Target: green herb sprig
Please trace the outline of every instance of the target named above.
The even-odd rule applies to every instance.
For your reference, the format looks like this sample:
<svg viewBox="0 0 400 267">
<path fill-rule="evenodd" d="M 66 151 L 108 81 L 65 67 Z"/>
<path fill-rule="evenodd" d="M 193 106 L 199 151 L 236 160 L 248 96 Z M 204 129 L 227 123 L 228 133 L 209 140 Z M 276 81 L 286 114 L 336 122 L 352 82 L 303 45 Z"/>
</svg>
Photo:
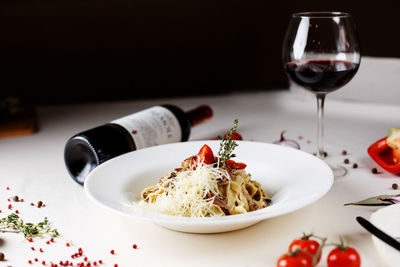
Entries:
<svg viewBox="0 0 400 267">
<path fill-rule="evenodd" d="M 50 234 L 53 238 L 59 236 L 57 229 L 52 229 L 49 224 L 47 217 L 45 217 L 43 221 L 37 224 L 29 223 L 25 223 L 16 213 L 12 213 L 5 218 L 0 219 L 0 232 L 23 233 L 25 238 L 41 237 L 46 234 Z"/>
<path fill-rule="evenodd" d="M 218 151 L 219 162 L 219 166 L 223 166 L 226 162 L 228 160 L 236 156 L 233 152 L 233 151 L 238 144 L 233 139 L 232 135 L 237 129 L 238 123 L 238 119 L 233 120 L 235 121 L 233 126 L 225 136 L 221 139 L 219 153 Z"/>
</svg>

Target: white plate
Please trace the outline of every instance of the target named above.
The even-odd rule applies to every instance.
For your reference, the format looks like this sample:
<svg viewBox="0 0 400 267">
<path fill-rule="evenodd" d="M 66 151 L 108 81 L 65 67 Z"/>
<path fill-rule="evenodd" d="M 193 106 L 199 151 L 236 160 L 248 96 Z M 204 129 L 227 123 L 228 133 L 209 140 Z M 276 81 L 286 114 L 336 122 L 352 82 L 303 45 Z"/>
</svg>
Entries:
<svg viewBox="0 0 400 267">
<path fill-rule="evenodd" d="M 154 184 L 167 173 L 180 165 L 181 161 L 198 152 L 204 143 L 208 144 L 216 154 L 219 148 L 219 141 L 197 141 L 193 142 L 176 143 L 152 147 L 128 153 L 108 161 L 99 166 L 90 173 L 85 181 L 84 188 L 89 198 L 101 206 L 117 213 L 139 219 L 145 219 L 170 229 L 179 231 L 197 233 L 210 233 L 231 231 L 249 226 L 265 219 L 285 214 L 299 209 L 314 202 L 323 196 L 331 188 L 333 181 L 333 175 L 331 170 L 324 162 L 309 154 L 295 149 L 266 143 L 240 141 L 235 150 L 236 160 L 247 164 L 247 172 L 252 174 L 252 178 L 260 183 L 262 188 L 272 197 L 272 203 L 266 208 L 244 214 L 207 218 L 190 218 L 158 214 L 141 213 L 132 202 L 140 200 L 140 193 L 144 188 Z"/>
<path fill-rule="evenodd" d="M 371 215 L 370 221 L 377 227 L 389 235 L 393 237 L 400 237 L 400 204 L 395 204 L 378 210 Z M 400 260 L 400 252 L 383 242 L 379 239 L 372 235 L 373 242 L 378 252 L 382 257 L 382 258 L 389 266 L 398 267 Z"/>
</svg>

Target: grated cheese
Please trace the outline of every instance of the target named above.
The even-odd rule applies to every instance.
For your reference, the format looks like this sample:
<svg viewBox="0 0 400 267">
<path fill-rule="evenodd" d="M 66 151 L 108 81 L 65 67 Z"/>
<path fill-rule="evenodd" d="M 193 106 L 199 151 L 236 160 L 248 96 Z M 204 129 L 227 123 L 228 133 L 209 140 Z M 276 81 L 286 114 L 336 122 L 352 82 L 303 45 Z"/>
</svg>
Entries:
<svg viewBox="0 0 400 267">
<path fill-rule="evenodd" d="M 217 216 L 218 214 L 213 208 L 213 203 L 214 199 L 217 195 L 221 195 L 218 189 L 218 179 L 229 176 L 225 170 L 209 165 L 202 164 L 194 170 L 189 170 L 176 173 L 176 177 L 172 179 L 163 179 L 160 183 L 159 189 L 163 189 L 159 193 L 161 192 L 151 204 L 155 210 L 165 214 L 189 217 L 200 217 Z M 207 193 L 212 193 L 213 197 L 207 197 Z"/>
</svg>

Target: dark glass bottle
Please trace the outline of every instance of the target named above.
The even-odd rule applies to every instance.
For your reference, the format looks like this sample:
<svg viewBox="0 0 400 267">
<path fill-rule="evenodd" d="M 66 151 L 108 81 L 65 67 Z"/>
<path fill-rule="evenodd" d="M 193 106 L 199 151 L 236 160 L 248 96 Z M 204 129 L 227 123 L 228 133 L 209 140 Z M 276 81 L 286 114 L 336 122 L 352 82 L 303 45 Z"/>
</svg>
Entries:
<svg viewBox="0 0 400 267">
<path fill-rule="evenodd" d="M 64 158 L 67 169 L 72 178 L 80 184 L 83 184 L 86 177 L 97 166 L 110 159 L 128 152 L 150 146 L 182 141 L 187 141 L 192 127 L 212 117 L 212 111 L 210 107 L 205 105 L 196 108 L 187 112 L 185 112 L 177 106 L 167 104 L 150 108 L 127 116 L 97 127 L 79 133 L 70 138 L 66 144 L 64 152 Z"/>
</svg>

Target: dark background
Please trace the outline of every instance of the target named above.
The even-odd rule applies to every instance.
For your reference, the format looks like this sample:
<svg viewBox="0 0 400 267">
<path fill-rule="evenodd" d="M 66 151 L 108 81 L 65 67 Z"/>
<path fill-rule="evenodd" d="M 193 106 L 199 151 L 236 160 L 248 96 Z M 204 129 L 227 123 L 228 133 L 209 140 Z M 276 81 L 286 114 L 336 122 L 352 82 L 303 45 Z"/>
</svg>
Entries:
<svg viewBox="0 0 400 267">
<path fill-rule="evenodd" d="M 233 91 L 266 90 L 287 87 L 287 80 L 281 66 L 281 45 L 291 14 L 295 12 L 329 10 L 352 12 L 358 28 L 363 55 L 400 57 L 399 13 L 400 1 L 353 1 L 349 0 L 317 1 L 200 0 L 46 0 L 26 1 L 2 0 L 0 4 L 0 96 L 13 95 L 21 96 L 36 105 L 174 96 L 216 94 Z"/>
</svg>

